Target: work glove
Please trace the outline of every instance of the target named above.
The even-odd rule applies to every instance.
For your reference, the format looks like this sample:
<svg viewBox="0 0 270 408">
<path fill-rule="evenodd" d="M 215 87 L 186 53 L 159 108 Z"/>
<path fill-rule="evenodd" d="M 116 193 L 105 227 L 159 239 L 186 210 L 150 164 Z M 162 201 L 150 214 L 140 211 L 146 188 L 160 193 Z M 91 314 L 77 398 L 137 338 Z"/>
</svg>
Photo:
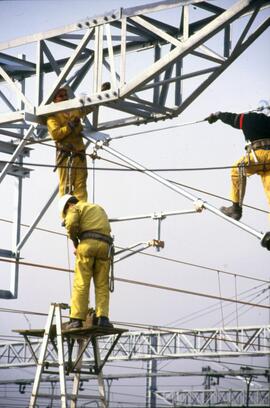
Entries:
<svg viewBox="0 0 270 408">
<path fill-rule="evenodd" d="M 104 91 L 110 90 L 111 86 L 110 82 L 104 82 L 101 87 L 101 91 L 103 92 Z"/>
<path fill-rule="evenodd" d="M 80 119 L 79 117 L 75 117 L 74 119 L 68 122 L 69 127 L 72 129 L 73 129 L 78 125 L 80 124 Z"/>
<path fill-rule="evenodd" d="M 210 116 L 205 119 L 207 120 L 209 124 L 215 123 L 219 118 L 220 120 L 220 112 L 218 112 L 210 114 Z"/>
</svg>

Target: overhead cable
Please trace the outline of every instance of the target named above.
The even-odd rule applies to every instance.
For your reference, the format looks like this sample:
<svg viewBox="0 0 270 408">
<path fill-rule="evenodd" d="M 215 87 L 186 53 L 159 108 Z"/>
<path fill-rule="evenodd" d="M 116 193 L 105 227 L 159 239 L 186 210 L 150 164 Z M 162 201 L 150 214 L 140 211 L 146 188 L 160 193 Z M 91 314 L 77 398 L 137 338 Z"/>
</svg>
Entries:
<svg viewBox="0 0 270 408">
<path fill-rule="evenodd" d="M 138 169 L 127 166 L 117 162 L 106 159 L 99 157 L 103 160 L 112 163 L 116 165 L 121 166 L 121 168 L 97 167 L 89 166 L 86 167 L 88 170 L 109 171 L 118 171 L 123 172 L 127 171 L 140 173 L 144 173 L 148 171 L 155 172 L 181 172 L 196 171 L 229 170 L 235 168 L 239 168 L 239 166 L 235 165 L 220 166 L 204 167 L 198 167 L 176 168 L 152 168 Z M 33 167 L 55 168 L 55 164 L 35 163 L 28 162 L 24 162 L 23 165 Z M 21 164 L 16 161 L 6 160 L 0 160 L 0 163 L 4 164 L 12 164 L 17 165 Z M 263 164 L 251 163 L 248 167 L 256 167 L 270 164 L 270 162 L 264 162 Z M 68 165 L 57 165 L 57 168 L 68 168 Z M 86 168 L 82 166 L 73 166 L 74 169 L 81 169 Z"/>
<path fill-rule="evenodd" d="M 159 289 L 166 290 L 178 293 L 182 293 L 184 294 L 197 296 L 212 299 L 219 300 L 246 305 L 266 309 L 270 309 L 270 305 L 264 305 L 238 300 L 237 301 L 231 298 L 221 297 L 200 292 L 191 291 L 187 290 L 170 287 L 138 281 L 115 277 L 115 281 L 119 281 L 119 282 L 138 285 L 148 287 Z M 56 267 L 37 264 L 25 262 L 24 261 L 20 261 L 16 263 L 27 266 L 37 267 L 46 269 L 62 271 L 67 272 L 71 272 L 69 269 Z M 0 258 L 0 261 L 4 262 L 15 263 L 17 262 L 8 259 Z"/>
<path fill-rule="evenodd" d="M 137 253 L 140 254 L 151 257 L 167 261 L 185 265 L 198 268 L 217 273 L 217 271 L 223 274 L 229 275 L 235 277 L 244 278 L 249 280 L 253 280 L 258 282 L 262 282 L 267 284 L 270 282 L 265 279 L 254 277 L 242 274 L 239 274 L 222 270 L 218 268 L 215 268 L 206 266 L 185 261 L 179 260 L 173 258 L 161 256 L 155 254 L 151 254 L 142 252 Z M 22 265 L 39 267 L 42 268 L 53 269 L 65 272 L 70 272 L 70 269 L 61 268 L 40 264 L 33 263 L 22 261 L 18 261 Z M 6 258 L 0 258 L 0 262 L 16 263 L 17 262 Z M 125 249 L 130 252 L 135 252 L 131 249 L 127 249 L 121 246 L 114 245 L 115 247 L 121 249 Z M 66 234 L 59 233 L 59 235 L 62 235 L 66 237 Z"/>
</svg>

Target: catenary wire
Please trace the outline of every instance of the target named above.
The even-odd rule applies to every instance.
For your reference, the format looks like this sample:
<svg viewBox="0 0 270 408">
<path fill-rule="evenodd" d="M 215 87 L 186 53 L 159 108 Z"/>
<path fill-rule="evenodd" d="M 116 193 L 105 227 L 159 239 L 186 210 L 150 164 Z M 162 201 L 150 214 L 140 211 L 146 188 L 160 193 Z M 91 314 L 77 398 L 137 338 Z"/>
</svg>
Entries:
<svg viewBox="0 0 270 408">
<path fill-rule="evenodd" d="M 74 169 L 83 169 L 87 168 L 88 170 L 111 171 L 130 172 L 134 172 L 143 173 L 147 171 L 156 172 L 177 172 L 200 171 L 204 171 L 229 170 L 234 168 L 238 168 L 240 166 L 234 165 L 219 166 L 203 167 L 197 167 L 175 168 L 151 168 L 139 169 L 127 166 L 117 162 L 99 157 L 101 159 L 112 164 L 118 165 L 122 167 L 120 168 L 96 167 L 90 166 L 84 167 L 86 166 L 73 166 Z M 28 162 L 24 162 L 23 165 L 34 167 L 55 168 L 56 166 L 55 164 L 51 164 Z M 19 163 L 15 160 L 0 160 L 0 163 L 5 164 L 11 164 L 18 165 Z M 260 163 L 250 164 L 249 167 L 259 167 L 270 164 L 270 162 Z M 60 164 L 62 165 L 57 165 L 57 168 L 67 168 L 70 166 Z"/>
<path fill-rule="evenodd" d="M 169 171 L 183 171 L 196 170 L 200 170 L 205 169 L 203 170 L 230 169 L 239 167 L 237 166 L 227 166 L 220 168 L 217 167 L 213 168 L 199 168 L 187 169 L 189 168 L 183 169 L 149 169 L 143 170 L 135 169 L 126 165 L 106 159 L 99 157 L 101 159 L 109 162 L 124 167 L 120 169 L 111 168 L 93 167 L 87 167 L 88 170 L 112 171 L 131 171 L 140 173 L 144 173 L 146 171 L 154 171 L 159 172 L 164 171 L 168 172 Z M 191 190 L 195 191 L 230 202 L 230 200 L 225 197 L 216 194 L 210 193 L 204 190 L 198 189 L 169 179 L 165 179 L 165 180 L 180 186 L 191 189 Z M 252 206 L 245 204 L 241 204 L 245 207 L 253 209 L 264 213 L 268 213 L 268 211 Z M 26 165 L 44 167 L 55 168 L 55 165 L 43 164 L 31 164 L 25 163 Z M 0 161 L 5 164 L 18 164 L 17 162 L 5 161 Z M 67 168 L 67 166 L 61 165 L 57 167 Z M 83 167 L 77 166 L 78 169 Z M 253 165 L 256 166 L 258 165 Z"/>
<path fill-rule="evenodd" d="M 179 319 L 175 320 L 172 322 L 168 323 L 169 325 L 182 324 L 188 323 L 194 319 L 194 317 L 197 319 L 218 311 L 219 307 L 219 306 L 214 305 L 208 306 L 203 309 L 200 309 L 200 311 L 196 311 L 189 314 Z M 247 295 L 243 297 L 244 299 L 248 298 L 249 300 L 253 300 L 253 297 L 259 293 L 251 294 L 247 294 L 250 292 L 254 290 L 256 290 L 262 286 L 264 286 L 264 284 L 255 287 L 247 290 L 240 293 L 241 296 L 245 295 Z M 226 307 L 232 306 L 228 303 L 224 305 L 224 309 Z M 260 294 L 263 293 L 264 289 L 259 291 Z M 244 308 L 244 305 L 242 305 L 238 308 Z M 233 311 L 229 316 L 234 313 Z"/>
<path fill-rule="evenodd" d="M 229 275 L 248 279 L 262 282 L 269 283 L 269 281 L 263 279 L 251 277 L 247 275 L 239 274 L 234 273 L 222 270 L 218 268 L 209 267 L 202 265 L 179 260 L 168 257 L 159 256 L 154 254 L 150 254 L 142 252 L 141 252 L 137 254 L 142 255 L 153 257 L 167 261 L 178 263 L 193 267 L 196 267 L 210 271 L 215 272 L 219 271 L 221 273 Z M 34 229 L 39 231 L 46 232 L 61 236 L 66 237 L 66 233 L 61 233 L 56 231 L 38 227 Z M 13 223 L 13 221 L 1 218 L 0 217 L 0 221 L 9 223 Z M 30 225 L 21 223 L 20 225 L 24 227 L 30 227 Z M 0 258 L 0 261 L 6 262 L 10 262 L 9 261 L 2 258 Z M 126 249 L 125 248 L 121 246 L 116 246 L 116 248 L 122 249 Z M 130 252 L 135 252 L 131 249 L 127 249 Z"/>
<path fill-rule="evenodd" d="M 139 281 L 132 280 L 123 278 L 115 277 L 115 280 L 119 282 L 131 284 L 148 287 L 165 290 L 178 293 L 182 293 L 184 294 L 198 296 L 211 299 L 220 300 L 236 303 L 236 302 L 233 298 L 221 297 L 200 292 L 192 291 L 160 285 Z M 44 269 L 55 270 L 63 272 L 70 272 L 69 269 L 52 266 L 41 264 L 30 263 L 30 262 L 19 261 L 17 263 L 23 265 L 27 266 L 36 267 Z M 251 304 L 250 302 L 246 302 L 238 300 L 237 302 L 248 306 L 252 306 L 261 308 L 270 309 L 270 305 Z M 16 263 L 17 262 L 7 259 L 0 258 L 0 262 Z"/>
</svg>

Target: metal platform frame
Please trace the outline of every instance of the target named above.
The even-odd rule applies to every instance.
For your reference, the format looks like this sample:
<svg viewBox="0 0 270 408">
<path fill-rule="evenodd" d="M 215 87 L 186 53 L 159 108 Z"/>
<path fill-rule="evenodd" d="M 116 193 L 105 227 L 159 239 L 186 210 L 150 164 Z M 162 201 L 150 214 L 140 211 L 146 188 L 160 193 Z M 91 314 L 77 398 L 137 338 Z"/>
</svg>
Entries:
<svg viewBox="0 0 270 408">
<path fill-rule="evenodd" d="M 107 408 L 105 389 L 102 370 L 109 357 L 121 336 L 126 330 L 111 328 L 104 328 L 95 326 L 66 330 L 62 323 L 62 310 L 69 309 L 68 305 L 59 303 L 52 303 L 50 307 L 46 324 L 44 330 L 14 330 L 23 336 L 31 351 L 32 356 L 36 363 L 37 368 L 30 401 L 29 408 L 35 408 L 39 398 L 61 399 L 61 408 L 68 408 L 68 400 L 71 400 L 70 408 L 76 408 L 81 374 L 85 373 L 97 376 L 100 401 L 102 408 Z M 55 395 L 39 393 L 40 382 L 43 374 L 59 375 L 60 391 L 60 395 Z M 101 359 L 98 339 L 107 334 L 113 335 L 114 339 L 110 348 Z M 83 356 L 86 350 L 91 345 L 93 352 L 94 360 L 93 364 L 83 370 L 82 365 Z M 42 337 L 39 358 L 30 341 L 30 337 Z M 72 395 L 67 394 L 66 381 L 66 375 L 74 374 Z M 51 357 L 50 344 L 55 353 L 56 357 L 53 361 L 47 357 Z M 74 360 L 74 348 L 76 341 L 78 342 L 77 355 Z M 79 398 L 96 399 L 96 396 L 84 396 Z M 65 342 L 67 343 L 66 352 L 65 351 Z M 55 318 L 55 326 L 53 323 Z M 54 369 L 58 366 L 58 370 Z"/>
<path fill-rule="evenodd" d="M 128 361 L 132 359 L 138 361 L 146 361 L 151 359 L 162 360 L 181 358 L 215 358 L 248 356 L 253 357 L 270 356 L 269 342 L 270 334 L 270 325 L 264 326 L 253 326 L 218 328 L 196 328 L 189 330 L 178 330 L 167 328 L 157 330 L 139 331 L 134 331 L 122 334 L 122 335 L 110 356 L 110 361 Z M 40 341 L 31 341 L 31 347 L 30 349 L 28 342 L 23 342 L 13 341 L 0 344 L 0 369 L 11 367 L 30 367 L 36 364 L 31 348 L 35 351 L 35 354 L 39 354 L 41 345 Z M 102 360 L 105 357 L 107 352 L 111 347 L 114 341 L 114 336 L 109 335 L 100 339 Z M 94 361 L 94 354 L 89 348 L 85 355 L 85 360 L 86 364 L 92 364 Z M 50 346 L 50 354 L 52 359 L 56 358 L 54 348 Z"/>
</svg>

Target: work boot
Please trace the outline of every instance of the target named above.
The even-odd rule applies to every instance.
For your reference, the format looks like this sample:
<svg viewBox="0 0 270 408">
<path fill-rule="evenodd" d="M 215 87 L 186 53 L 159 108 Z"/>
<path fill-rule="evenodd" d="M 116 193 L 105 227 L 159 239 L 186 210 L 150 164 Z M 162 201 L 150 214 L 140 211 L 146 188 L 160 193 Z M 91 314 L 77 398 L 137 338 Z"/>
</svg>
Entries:
<svg viewBox="0 0 270 408">
<path fill-rule="evenodd" d="M 232 206 L 228 207 L 221 207 L 220 210 L 221 212 L 229 217 L 230 217 L 238 221 L 239 220 L 241 219 L 242 215 L 242 207 L 237 203 L 233 203 Z"/>
<path fill-rule="evenodd" d="M 113 324 L 109 321 L 109 318 L 104 316 L 100 316 L 99 318 L 98 316 L 97 322 L 97 326 L 107 328 L 113 328 Z"/>
<path fill-rule="evenodd" d="M 62 325 L 62 330 L 66 330 L 75 329 L 81 328 L 83 325 L 83 321 L 81 319 L 71 318 L 70 317 L 70 321 Z"/>
</svg>

